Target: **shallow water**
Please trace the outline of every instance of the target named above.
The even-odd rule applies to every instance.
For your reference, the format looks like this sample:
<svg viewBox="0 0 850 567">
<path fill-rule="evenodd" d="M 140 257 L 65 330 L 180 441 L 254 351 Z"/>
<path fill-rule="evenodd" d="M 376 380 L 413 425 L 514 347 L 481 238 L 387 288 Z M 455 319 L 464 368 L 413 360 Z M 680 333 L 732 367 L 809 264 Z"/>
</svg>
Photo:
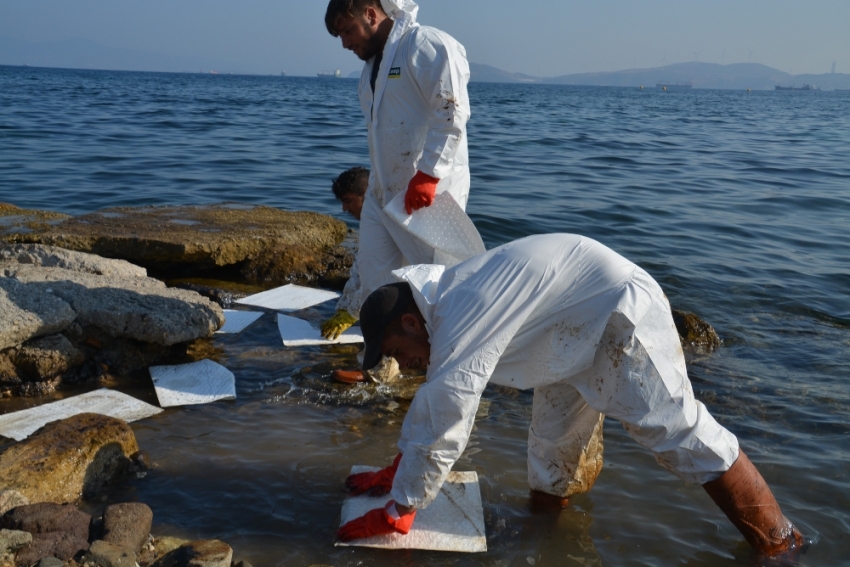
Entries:
<svg viewBox="0 0 850 567">
<path fill-rule="evenodd" d="M 734 432 L 771 485 L 785 512 L 813 542 L 800 565 L 850 565 L 850 391 L 846 384 L 850 346 L 850 94 L 699 91 L 672 93 L 606 88 L 472 84 L 473 116 L 469 129 L 473 183 L 468 210 L 489 247 L 536 232 L 577 232 L 596 238 L 643 266 L 661 283 L 675 307 L 696 312 L 715 326 L 725 343 L 718 353 L 689 362 L 695 391 L 721 423 Z M 559 516 L 533 515 L 527 509 L 525 451 L 531 393 L 490 387 L 470 445 L 456 468 L 480 474 L 489 552 L 470 556 L 332 547 L 349 466 L 390 463 L 412 388 L 344 387 L 328 381 L 332 367 L 357 364 L 353 347 L 285 349 L 269 313 L 240 335 L 213 338 L 208 345 L 215 358 L 236 373 L 238 400 L 171 410 L 132 425 L 141 446 L 149 452 L 156 468 L 145 477 L 111 489 L 105 501 L 86 504 L 94 511 L 112 501 L 138 498 L 154 508 L 154 533 L 222 539 L 254 565 L 668 565 L 753 565 L 749 547 L 699 487 L 686 485 L 665 471 L 612 420 L 606 421 L 605 467 L 595 487 Z M 209 203 L 230 200 L 320 211 L 344 218 L 330 192 L 330 180 L 348 166 L 368 164 L 364 129 L 356 100 L 356 81 L 297 78 L 145 74 L 0 67 L 0 201 L 76 214 L 116 205 Z M 148 378 L 113 385 L 151 403 L 156 401 Z M 318 323 L 333 311 L 330 304 L 300 314 Z M 0 404 L 0 412 L 43 400 L 18 400 Z"/>
</svg>

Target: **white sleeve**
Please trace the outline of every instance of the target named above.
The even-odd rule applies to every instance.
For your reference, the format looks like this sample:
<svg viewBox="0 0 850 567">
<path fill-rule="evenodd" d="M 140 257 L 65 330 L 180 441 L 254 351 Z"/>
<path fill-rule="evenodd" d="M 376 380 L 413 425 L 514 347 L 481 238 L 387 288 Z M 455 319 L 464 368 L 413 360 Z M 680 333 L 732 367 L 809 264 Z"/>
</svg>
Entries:
<svg viewBox="0 0 850 567">
<path fill-rule="evenodd" d="M 422 94 L 431 108 L 428 130 L 422 155 L 417 169 L 440 180 L 448 176 L 461 140 L 466 134 L 466 124 L 470 116 L 470 107 L 467 88 L 470 73 L 464 47 L 449 37 L 442 37 L 437 31 L 423 31 L 418 34 L 411 66 Z"/>
</svg>

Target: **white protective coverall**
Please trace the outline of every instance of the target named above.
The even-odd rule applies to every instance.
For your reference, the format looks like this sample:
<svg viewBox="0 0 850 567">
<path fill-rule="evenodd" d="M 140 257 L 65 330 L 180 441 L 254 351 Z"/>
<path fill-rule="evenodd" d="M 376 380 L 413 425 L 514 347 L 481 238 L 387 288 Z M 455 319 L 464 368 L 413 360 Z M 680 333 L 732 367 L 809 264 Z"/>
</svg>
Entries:
<svg viewBox="0 0 850 567">
<path fill-rule="evenodd" d="M 738 455 L 737 438 L 716 422 L 701 402 L 695 400 L 668 301 L 657 283 L 644 270 L 592 239 L 567 233 L 528 237 L 493 249 L 449 269 L 432 265 L 407 266 L 393 273 L 409 283 L 426 323 L 431 349 L 426 383 L 418 390 L 404 421 L 399 447 L 403 454 L 393 482 L 392 499 L 403 505 L 419 508 L 429 505 L 467 444 L 482 391 L 488 382 L 522 389 L 535 388 L 528 451 L 528 475 L 531 488 L 559 496 L 568 496 L 581 449 L 575 447 L 588 441 L 602 414 L 620 421 L 633 439 L 654 453 L 657 462 L 686 481 L 700 484 L 716 479 L 734 463 Z"/>
<path fill-rule="evenodd" d="M 406 264 L 435 263 L 434 259 L 411 234 L 387 217 L 383 209 L 396 195 L 406 192 L 409 183 L 418 170 L 438 179 L 437 193 L 449 192 L 463 210 L 466 206 L 470 182 L 466 129 L 470 108 L 467 90 L 469 70 L 464 47 L 448 34 L 416 23 L 417 4 L 409 0 L 382 0 L 383 9 L 395 22 L 385 45 L 373 93 L 370 81 L 375 58 L 365 63 L 360 79 L 359 96 L 367 126 L 371 165 L 369 184 L 361 215 L 359 249 L 352 273 L 359 273 L 359 290 L 357 277 L 350 279 L 337 306 L 358 318 L 361 303 L 375 289 L 394 280 L 391 271 Z"/>
</svg>

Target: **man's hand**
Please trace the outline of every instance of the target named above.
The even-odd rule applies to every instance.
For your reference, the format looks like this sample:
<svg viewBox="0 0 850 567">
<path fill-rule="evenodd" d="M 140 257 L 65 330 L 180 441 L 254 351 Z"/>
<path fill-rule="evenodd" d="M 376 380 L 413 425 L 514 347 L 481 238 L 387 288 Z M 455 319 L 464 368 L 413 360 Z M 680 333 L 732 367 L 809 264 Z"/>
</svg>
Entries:
<svg viewBox="0 0 850 567">
<path fill-rule="evenodd" d="M 344 310 L 338 310 L 335 314 L 321 325 L 321 333 L 323 337 L 329 340 L 335 340 L 343 332 L 352 326 L 357 320 L 357 319 Z"/>
<path fill-rule="evenodd" d="M 396 509 L 399 519 L 394 519 L 388 512 L 388 508 L 397 506 L 391 499 L 386 507 L 374 509 L 342 526 L 337 533 L 337 539 L 343 542 L 347 542 L 352 540 L 394 533 L 407 534 L 411 530 L 416 513 L 415 509 L 411 513 L 402 514 Z"/>
<path fill-rule="evenodd" d="M 434 199 L 439 179 L 430 176 L 418 170 L 409 183 L 405 198 L 405 208 L 408 215 L 412 214 L 412 212 L 431 205 Z"/>
<path fill-rule="evenodd" d="M 389 493 L 392 488 L 393 479 L 402 455 L 400 452 L 394 460 L 391 466 L 385 468 L 375 472 L 367 472 L 354 474 L 347 477 L 345 484 L 351 494 L 358 495 L 367 492 L 372 496 L 381 496 Z"/>
</svg>

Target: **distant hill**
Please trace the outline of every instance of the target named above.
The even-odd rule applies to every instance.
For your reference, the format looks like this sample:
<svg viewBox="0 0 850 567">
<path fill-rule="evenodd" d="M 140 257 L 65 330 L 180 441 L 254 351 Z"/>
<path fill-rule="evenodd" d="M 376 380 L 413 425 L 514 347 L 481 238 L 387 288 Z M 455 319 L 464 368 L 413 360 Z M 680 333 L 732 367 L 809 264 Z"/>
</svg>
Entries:
<svg viewBox="0 0 850 567">
<path fill-rule="evenodd" d="M 540 78 L 518 73 L 507 72 L 489 65 L 475 63 L 469 62 L 470 72 L 470 82 L 477 82 L 515 83 L 526 83 L 541 82 Z"/>
<path fill-rule="evenodd" d="M 171 57 L 159 54 L 134 50 L 109 47 L 81 39 L 33 43 L 0 36 L 0 65 L 27 65 L 45 67 L 114 70 L 172 72 L 191 72 L 215 70 L 222 73 L 250 72 L 250 70 L 235 69 L 233 65 L 220 60 L 192 57 Z"/>
<path fill-rule="evenodd" d="M 724 65 L 696 62 L 689 62 L 648 69 L 637 69 L 608 72 L 572 74 L 548 78 L 540 78 L 522 74 L 503 71 L 492 66 L 470 63 L 471 82 L 499 82 L 508 83 L 531 82 L 554 84 L 594 86 L 649 87 L 654 88 L 657 83 L 691 83 L 694 88 L 725 89 L 742 89 L 773 90 L 776 85 L 801 87 L 805 84 L 815 85 L 825 90 L 850 88 L 850 74 L 793 75 L 758 63 L 741 63 Z"/>
</svg>

